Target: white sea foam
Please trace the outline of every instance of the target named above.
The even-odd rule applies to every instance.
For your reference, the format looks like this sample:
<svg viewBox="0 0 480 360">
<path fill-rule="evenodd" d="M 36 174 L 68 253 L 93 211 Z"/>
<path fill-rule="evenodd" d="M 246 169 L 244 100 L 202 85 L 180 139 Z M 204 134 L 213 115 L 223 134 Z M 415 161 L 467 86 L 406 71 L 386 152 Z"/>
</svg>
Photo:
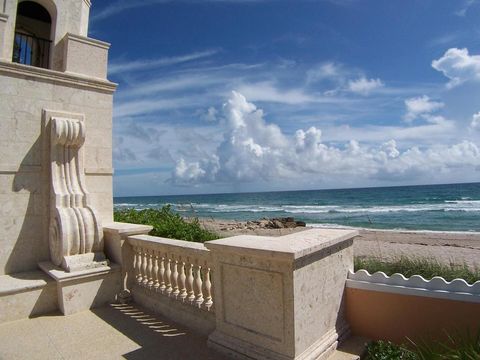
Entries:
<svg viewBox="0 0 480 360">
<path fill-rule="evenodd" d="M 480 212 L 480 200 L 450 200 L 443 203 L 381 206 L 361 207 L 363 206 L 319 205 L 284 205 L 242 204 L 219 204 L 205 203 L 171 204 L 176 211 L 183 212 L 188 212 L 197 211 L 203 213 L 237 213 L 241 212 L 248 213 L 282 213 L 286 215 L 291 214 L 340 214 L 344 213 L 349 214 L 370 214 L 408 212 L 429 212 L 433 211 L 458 212 Z M 157 204 L 120 203 L 114 206 L 118 208 L 127 207 L 138 209 L 153 208 L 159 208 L 166 204 L 157 203 Z"/>
<path fill-rule="evenodd" d="M 344 229 L 363 229 L 359 227 L 354 227 L 343 225 L 328 223 L 318 224 L 320 223 L 307 223 L 306 225 L 307 227 L 318 228 L 325 228 Z"/>
</svg>

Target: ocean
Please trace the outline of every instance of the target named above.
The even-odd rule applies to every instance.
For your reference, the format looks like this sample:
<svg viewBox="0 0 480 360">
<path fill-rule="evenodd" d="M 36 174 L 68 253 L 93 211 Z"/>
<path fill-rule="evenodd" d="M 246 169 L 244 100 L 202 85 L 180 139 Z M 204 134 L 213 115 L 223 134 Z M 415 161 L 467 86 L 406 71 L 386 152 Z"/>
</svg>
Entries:
<svg viewBox="0 0 480 360">
<path fill-rule="evenodd" d="M 184 216 L 236 220 L 253 220 L 262 218 L 285 217 L 293 217 L 315 227 L 349 227 L 383 229 L 458 231 L 480 231 L 480 183 L 432 185 L 325 190 L 271 192 L 168 196 L 122 197 L 113 198 L 116 210 L 127 207 L 137 209 L 158 208 L 170 203 L 173 209 Z"/>
</svg>

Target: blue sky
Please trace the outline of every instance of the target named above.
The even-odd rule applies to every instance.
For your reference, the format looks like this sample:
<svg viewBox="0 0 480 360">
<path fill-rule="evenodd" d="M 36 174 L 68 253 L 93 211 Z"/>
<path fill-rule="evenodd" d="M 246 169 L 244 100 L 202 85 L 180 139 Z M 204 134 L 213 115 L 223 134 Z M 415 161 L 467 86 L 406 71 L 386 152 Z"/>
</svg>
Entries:
<svg viewBox="0 0 480 360">
<path fill-rule="evenodd" d="M 109 79 L 119 84 L 114 103 L 114 193 L 118 196 L 306 189 L 479 181 L 480 175 L 480 0 L 474 0 L 360 0 L 270 0 L 141 0 L 93 1 L 90 20 L 90 36 L 113 43 L 109 57 Z"/>
</svg>

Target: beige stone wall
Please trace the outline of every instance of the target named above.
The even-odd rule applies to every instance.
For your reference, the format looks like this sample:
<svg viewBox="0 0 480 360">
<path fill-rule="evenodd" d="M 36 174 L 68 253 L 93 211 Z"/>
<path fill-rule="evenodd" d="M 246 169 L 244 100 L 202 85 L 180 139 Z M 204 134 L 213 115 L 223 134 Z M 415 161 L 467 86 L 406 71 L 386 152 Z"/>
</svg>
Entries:
<svg viewBox="0 0 480 360">
<path fill-rule="evenodd" d="M 296 318 L 295 331 L 295 336 L 299 339 L 296 344 L 296 353 L 304 353 L 318 338 L 318 334 L 328 334 L 334 328 L 339 336 L 343 336 L 347 330 L 347 324 L 344 316 L 346 275 L 353 267 L 353 240 L 338 245 L 326 253 L 322 259 L 312 259 L 309 264 L 296 270 L 294 276 L 294 295 L 297 299 L 299 293 L 303 294 L 300 301 L 296 300 L 294 305 Z"/>
<path fill-rule="evenodd" d="M 36 269 L 38 262 L 49 260 L 48 232 L 49 218 L 49 166 L 46 154 L 49 144 L 45 142 L 45 131 L 42 122 L 42 110 L 46 109 L 84 114 L 87 132 L 85 146 L 85 169 L 87 190 L 92 194 L 92 205 L 98 212 L 101 222 L 106 223 L 112 221 L 112 94 L 115 88 L 110 82 L 81 79 L 71 75 L 15 64 L 0 62 L 0 237 L 0 274 L 9 274 Z"/>
</svg>

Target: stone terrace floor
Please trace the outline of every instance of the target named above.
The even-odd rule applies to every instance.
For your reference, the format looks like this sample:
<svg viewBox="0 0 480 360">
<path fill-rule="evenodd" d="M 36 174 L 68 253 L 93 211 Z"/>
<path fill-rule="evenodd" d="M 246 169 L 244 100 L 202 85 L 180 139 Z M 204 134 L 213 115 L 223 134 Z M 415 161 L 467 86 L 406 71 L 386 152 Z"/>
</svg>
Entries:
<svg viewBox="0 0 480 360">
<path fill-rule="evenodd" d="M 12 322 L 0 325 L 0 360 L 21 359 L 137 359 L 183 359 L 187 360 L 200 359 L 222 360 L 226 358 L 207 347 L 206 337 L 193 332 L 164 318 L 136 305 L 121 305 L 113 304 L 108 306 L 72 315 L 65 317 L 58 313 Z"/>
</svg>

